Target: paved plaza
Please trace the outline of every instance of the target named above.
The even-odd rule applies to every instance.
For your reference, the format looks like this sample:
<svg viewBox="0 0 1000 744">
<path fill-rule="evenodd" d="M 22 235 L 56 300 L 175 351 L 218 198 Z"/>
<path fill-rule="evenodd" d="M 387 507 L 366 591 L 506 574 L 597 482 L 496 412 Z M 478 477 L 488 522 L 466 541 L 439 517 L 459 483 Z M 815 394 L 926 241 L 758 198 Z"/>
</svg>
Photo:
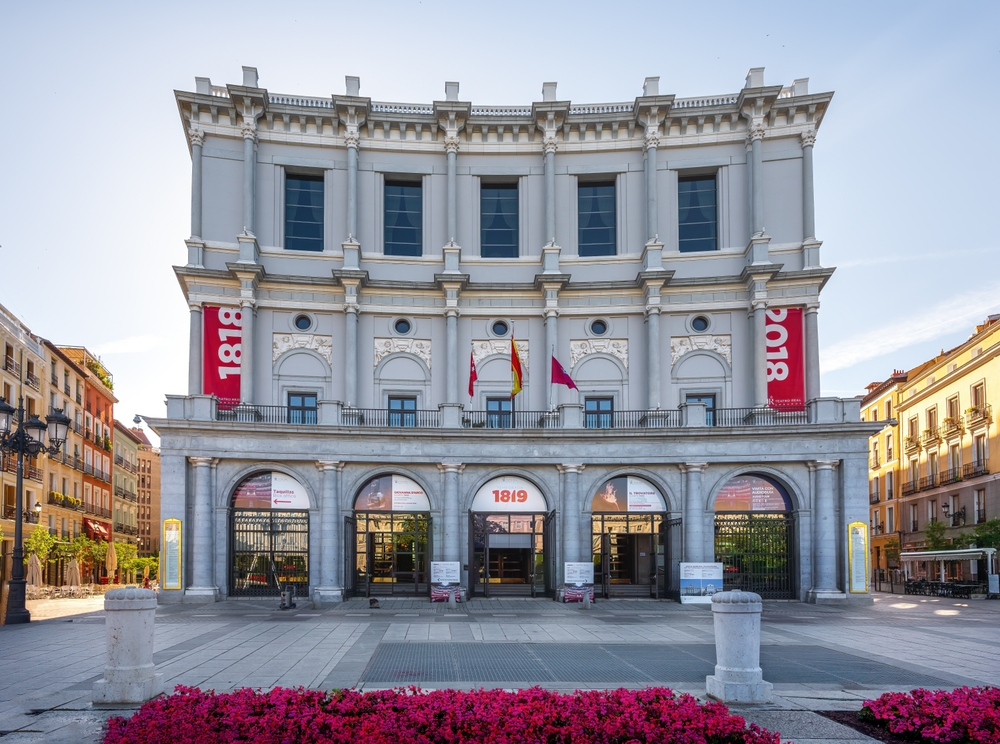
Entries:
<svg viewBox="0 0 1000 744">
<path fill-rule="evenodd" d="M 475 600 L 453 610 L 421 600 L 380 598 L 380 608 L 371 609 L 367 600 L 354 600 L 326 610 L 315 610 L 306 602 L 297 610 L 281 612 L 276 601 L 231 601 L 208 605 L 158 607 L 154 659 L 168 689 L 179 684 L 224 691 L 242 687 L 302 686 L 323 689 L 354 687 L 366 690 L 415 685 L 428 689 L 539 686 L 563 691 L 661 685 L 702 697 L 715 661 L 713 625 L 709 607 L 650 601 L 601 601 L 589 610 L 541 599 Z M 784 740 L 807 742 L 866 740 L 860 734 L 818 715 L 815 710 L 859 710 L 862 701 L 885 691 L 923 686 L 1000 685 L 1000 602 L 877 595 L 873 605 L 847 608 L 820 607 L 793 602 L 764 603 L 761 656 L 764 679 L 774 683 L 776 698 L 773 704 L 735 710 L 749 719 L 780 732 Z M 105 654 L 103 610 L 0 628 L 0 734 L 3 742 L 99 742 L 103 720 L 115 711 L 95 711 L 89 705 L 92 683 L 102 676 Z"/>
</svg>

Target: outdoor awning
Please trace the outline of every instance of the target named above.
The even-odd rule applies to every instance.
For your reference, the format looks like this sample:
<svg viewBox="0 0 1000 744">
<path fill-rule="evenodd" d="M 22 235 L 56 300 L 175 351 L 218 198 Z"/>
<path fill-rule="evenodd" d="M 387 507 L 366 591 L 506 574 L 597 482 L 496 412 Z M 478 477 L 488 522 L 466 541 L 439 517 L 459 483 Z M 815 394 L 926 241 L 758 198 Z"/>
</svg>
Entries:
<svg viewBox="0 0 1000 744">
<path fill-rule="evenodd" d="M 110 534 L 107 528 L 99 522 L 90 519 L 84 518 L 83 522 L 86 528 L 88 528 L 93 532 L 102 537 L 109 538 Z"/>
<path fill-rule="evenodd" d="M 963 561 L 968 560 L 991 559 L 997 550 L 993 548 L 933 551 L 913 552 L 908 553 L 904 552 L 900 554 L 900 559 L 904 561 Z"/>
</svg>

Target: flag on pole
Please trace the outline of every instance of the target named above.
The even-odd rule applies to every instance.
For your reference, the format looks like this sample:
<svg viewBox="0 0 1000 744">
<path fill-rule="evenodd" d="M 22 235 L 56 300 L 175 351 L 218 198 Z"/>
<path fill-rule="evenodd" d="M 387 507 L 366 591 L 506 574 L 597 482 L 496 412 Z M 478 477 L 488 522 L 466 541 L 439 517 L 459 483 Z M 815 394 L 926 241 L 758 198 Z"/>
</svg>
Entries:
<svg viewBox="0 0 1000 744">
<path fill-rule="evenodd" d="M 551 358 L 551 383 L 565 385 L 571 389 L 579 389 L 569 374 L 553 355 Z"/>
<path fill-rule="evenodd" d="M 476 366 L 474 358 L 474 354 L 470 351 L 470 367 L 468 391 L 470 399 L 474 397 L 474 385 L 478 378 Z"/>
<path fill-rule="evenodd" d="M 512 391 L 511 395 L 512 399 L 517 394 L 522 391 L 522 367 L 521 362 L 515 341 L 512 334 L 511 343 L 511 359 L 512 381 Z"/>
</svg>

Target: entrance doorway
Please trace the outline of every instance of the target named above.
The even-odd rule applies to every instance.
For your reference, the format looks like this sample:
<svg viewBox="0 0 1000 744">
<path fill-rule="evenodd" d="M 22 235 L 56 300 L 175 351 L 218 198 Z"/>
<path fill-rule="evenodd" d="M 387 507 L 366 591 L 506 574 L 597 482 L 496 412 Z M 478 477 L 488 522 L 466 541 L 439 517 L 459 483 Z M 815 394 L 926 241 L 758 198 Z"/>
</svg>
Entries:
<svg viewBox="0 0 1000 744">
<path fill-rule="evenodd" d="M 345 590 L 348 595 L 356 596 L 429 594 L 429 571 L 432 552 L 432 521 L 429 513 L 429 502 L 422 488 L 411 479 L 397 475 L 378 476 L 366 483 L 357 494 L 354 514 L 345 518 Z"/>
<path fill-rule="evenodd" d="M 794 567 L 795 563 L 794 517 L 789 496 L 781 485 L 766 476 L 744 475 L 730 480 L 720 491 L 715 500 L 715 561 L 723 563 L 723 586 L 725 590 L 738 589 L 757 593 L 764 599 L 795 599 Z"/>
<path fill-rule="evenodd" d="M 470 556 L 473 569 L 469 573 L 470 585 L 469 596 L 535 596 L 552 594 L 553 584 L 551 561 L 546 562 L 554 518 L 554 512 L 549 514 L 482 514 L 470 513 Z"/>
</svg>

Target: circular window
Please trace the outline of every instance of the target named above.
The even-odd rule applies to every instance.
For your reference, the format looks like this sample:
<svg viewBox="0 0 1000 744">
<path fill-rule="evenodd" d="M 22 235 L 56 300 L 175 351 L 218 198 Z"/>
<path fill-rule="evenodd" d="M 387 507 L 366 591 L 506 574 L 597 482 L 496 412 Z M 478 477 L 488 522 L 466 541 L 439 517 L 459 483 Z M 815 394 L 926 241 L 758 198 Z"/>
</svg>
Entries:
<svg viewBox="0 0 1000 744">
<path fill-rule="evenodd" d="M 599 336 L 604 335 L 608 330 L 608 325 L 606 321 L 602 320 L 594 320 L 591 324 L 590 329 L 593 334 Z"/>
<path fill-rule="evenodd" d="M 297 330 L 306 331 L 312 327 L 312 321 L 309 316 L 302 314 L 295 317 L 294 321 L 294 325 Z"/>
<path fill-rule="evenodd" d="M 393 326 L 395 332 L 401 335 L 407 335 L 411 330 L 412 326 L 410 321 L 404 318 L 401 318 L 396 320 Z"/>
<path fill-rule="evenodd" d="M 710 324 L 708 319 L 704 316 L 698 316 L 692 319 L 691 324 L 692 329 L 697 332 L 703 332 L 709 329 Z"/>
<path fill-rule="evenodd" d="M 509 326 L 506 321 L 498 320 L 492 323 L 491 332 L 496 336 L 506 336 L 509 330 Z"/>
</svg>

